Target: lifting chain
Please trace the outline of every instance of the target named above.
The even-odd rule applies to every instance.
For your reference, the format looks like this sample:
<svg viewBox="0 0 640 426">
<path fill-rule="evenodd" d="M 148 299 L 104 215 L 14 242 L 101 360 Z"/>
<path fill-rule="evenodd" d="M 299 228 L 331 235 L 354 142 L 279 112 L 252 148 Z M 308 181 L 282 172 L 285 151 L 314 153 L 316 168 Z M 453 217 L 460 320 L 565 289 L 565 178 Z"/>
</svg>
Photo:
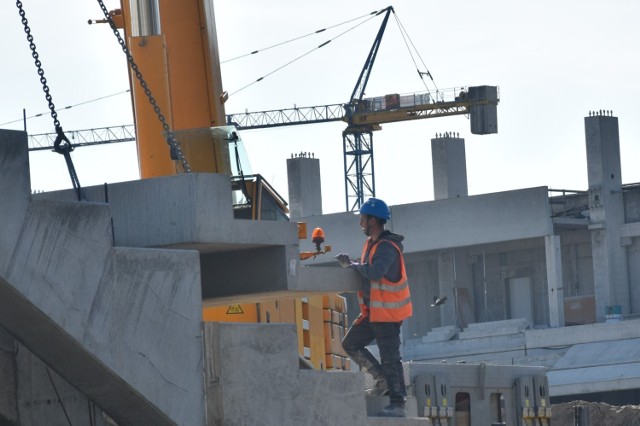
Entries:
<svg viewBox="0 0 640 426">
<path fill-rule="evenodd" d="M 127 58 L 129 64 L 145 93 L 164 130 L 166 136 L 166 140 L 170 148 L 170 155 L 173 160 L 179 160 L 185 173 L 190 173 L 191 171 L 189 164 L 183 154 L 179 144 L 176 140 L 173 132 L 169 127 L 166 120 L 150 90 L 131 54 L 119 32 L 113 20 L 111 15 L 104 4 L 103 0 L 97 0 L 103 13 Z"/>
<path fill-rule="evenodd" d="M 73 148 L 69 140 L 65 135 L 58 119 L 57 114 L 44 73 L 41 62 L 39 58 L 31 31 L 21 1 L 17 0 L 16 3 L 27 38 L 37 70 L 43 89 L 54 124 L 57 136 L 54 142 L 54 151 L 64 156 L 73 186 L 77 193 L 78 201 L 82 200 L 82 190 L 70 154 Z"/>
</svg>

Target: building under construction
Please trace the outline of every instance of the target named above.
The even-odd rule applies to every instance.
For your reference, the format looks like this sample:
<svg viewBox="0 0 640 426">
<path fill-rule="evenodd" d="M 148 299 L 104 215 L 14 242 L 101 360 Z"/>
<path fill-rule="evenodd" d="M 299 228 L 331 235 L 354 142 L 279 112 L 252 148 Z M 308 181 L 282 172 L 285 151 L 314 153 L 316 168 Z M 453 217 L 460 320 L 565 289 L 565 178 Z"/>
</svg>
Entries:
<svg viewBox="0 0 640 426">
<path fill-rule="evenodd" d="M 328 255 L 302 262 L 296 223 L 233 219 L 231 183 L 225 175 L 196 173 L 87 188 L 84 201 L 77 202 L 74 190 L 31 195 L 26 133 L 2 130 L 1 156 L 2 219 L 0 320 L 2 324 L 0 419 L 7 425 L 76 424 L 382 424 L 380 418 L 368 417 L 364 374 L 355 371 L 312 369 L 299 359 L 295 324 L 202 323 L 202 304 L 222 305 L 299 296 L 355 292 L 360 282 L 353 271 L 340 268 Z M 640 334 L 635 316 L 640 297 L 635 290 L 638 225 L 638 191 L 620 181 L 618 118 L 600 112 L 584 118 L 589 176 L 589 190 L 556 192 L 544 187 L 470 196 L 466 195 L 464 140 L 445 135 L 431 139 L 436 200 L 392 207 L 391 230 L 407 236 L 405 249 L 415 313 L 403 326 L 403 351 L 414 416 L 404 422 L 446 421 L 454 425 L 474 424 L 474 415 L 498 424 L 526 424 L 526 417 L 549 420 L 548 403 L 578 398 L 620 403 L 637 403 L 639 383 L 637 357 Z M 291 218 L 325 230 L 328 241 L 343 252 L 358 253 L 361 236 L 351 212 L 328 215 L 303 209 L 317 204 L 321 188 L 309 186 L 318 179 L 290 179 Z M 286 160 L 293 177 L 317 173 L 319 159 L 299 157 Z M 544 390 L 526 397 L 525 387 Z"/>
<path fill-rule="evenodd" d="M 218 60 L 212 2 L 200 0 L 178 2 L 122 2 L 123 9 L 104 13 L 116 36 L 125 31 L 128 41 L 120 40 L 134 71 L 131 75 L 141 180 L 80 189 L 59 122 L 55 148 L 67 158 L 75 190 L 33 194 L 29 178 L 28 136 L 24 132 L 0 130 L 0 425 L 384 425 L 388 424 L 485 425 L 541 425 L 553 423 L 551 404 L 579 398 L 620 404 L 640 402 L 640 329 L 634 315 L 640 314 L 640 215 L 638 186 L 622 184 L 617 116 L 602 110 L 584 117 L 589 188 L 569 191 L 540 187 L 468 196 L 464 140 L 448 132 L 431 139 L 435 201 L 392 206 L 391 231 L 406 236 L 405 255 L 415 314 L 401 327 L 410 418 L 390 420 L 371 416 L 384 400 L 364 396 L 368 379 L 341 353 L 340 338 L 358 306 L 353 295 L 362 285 L 355 271 L 341 268 L 327 251 L 359 254 L 363 237 L 352 212 L 323 215 L 319 159 L 304 155 L 287 159 L 289 204 L 259 176 L 245 176 L 226 148 L 237 144 L 239 135 L 226 125 Z M 344 136 L 345 151 L 364 153 L 380 123 L 443 115 L 470 114 L 473 134 L 496 133 L 498 92 L 494 85 L 467 89 L 446 102 L 433 96 L 362 98 L 382 28 L 342 117 L 348 123 Z M 356 177 L 356 207 L 365 194 L 364 169 Z M 307 242 L 305 229 L 323 229 L 326 241 Z M 153 87 L 155 99 L 144 88 Z"/>
</svg>

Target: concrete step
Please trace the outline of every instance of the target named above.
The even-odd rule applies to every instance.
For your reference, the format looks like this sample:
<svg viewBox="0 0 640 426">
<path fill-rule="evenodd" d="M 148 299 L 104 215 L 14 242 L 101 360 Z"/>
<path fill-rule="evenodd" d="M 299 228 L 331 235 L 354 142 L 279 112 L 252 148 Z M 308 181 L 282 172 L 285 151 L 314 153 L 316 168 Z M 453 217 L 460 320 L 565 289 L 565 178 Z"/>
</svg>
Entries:
<svg viewBox="0 0 640 426">
<path fill-rule="evenodd" d="M 400 426 L 426 426 L 433 425 L 429 418 L 415 417 L 398 418 L 380 417 L 368 417 L 366 425 L 375 426 L 397 425 Z"/>
<path fill-rule="evenodd" d="M 447 326 L 445 327 L 438 327 L 433 329 L 424 336 L 422 338 L 422 342 L 425 343 L 435 342 L 448 341 L 458 333 L 456 326 Z"/>
<path fill-rule="evenodd" d="M 385 406 L 389 404 L 389 396 L 366 396 L 367 415 L 371 417 L 375 417 L 377 413 L 381 411 Z M 417 402 L 415 397 L 411 396 L 407 396 L 406 401 L 405 407 L 408 417 L 417 417 Z"/>
<path fill-rule="evenodd" d="M 468 330 L 487 329 L 494 328 L 498 329 L 507 327 L 522 327 L 526 328 L 528 325 L 527 319 L 523 318 L 512 319 L 495 321 L 484 322 L 478 323 L 473 323 L 469 324 L 465 331 Z"/>
</svg>

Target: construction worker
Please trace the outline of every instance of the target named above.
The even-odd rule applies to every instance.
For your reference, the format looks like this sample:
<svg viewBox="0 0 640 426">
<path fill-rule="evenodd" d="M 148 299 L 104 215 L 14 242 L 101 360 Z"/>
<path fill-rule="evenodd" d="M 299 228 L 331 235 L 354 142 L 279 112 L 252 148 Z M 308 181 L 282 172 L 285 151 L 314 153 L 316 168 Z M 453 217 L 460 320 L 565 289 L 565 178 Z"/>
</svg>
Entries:
<svg viewBox="0 0 640 426">
<path fill-rule="evenodd" d="M 364 277 L 362 291 L 358 292 L 360 314 L 353 323 L 342 341 L 342 345 L 345 351 L 360 368 L 372 375 L 375 381 L 373 388 L 367 390 L 368 395 L 383 395 L 388 392 L 390 403 L 377 415 L 388 417 L 405 417 L 406 390 L 400 352 L 400 332 L 402 321 L 412 315 L 412 309 L 403 253 L 402 241 L 404 237 L 385 229 L 386 222 L 391 219 L 390 209 L 384 201 L 371 197 L 360 208 L 360 225 L 367 237 L 360 261 L 352 261 L 346 253 L 335 256 L 342 266 L 354 269 Z M 381 362 L 365 347 L 375 340 L 379 350 Z"/>
</svg>

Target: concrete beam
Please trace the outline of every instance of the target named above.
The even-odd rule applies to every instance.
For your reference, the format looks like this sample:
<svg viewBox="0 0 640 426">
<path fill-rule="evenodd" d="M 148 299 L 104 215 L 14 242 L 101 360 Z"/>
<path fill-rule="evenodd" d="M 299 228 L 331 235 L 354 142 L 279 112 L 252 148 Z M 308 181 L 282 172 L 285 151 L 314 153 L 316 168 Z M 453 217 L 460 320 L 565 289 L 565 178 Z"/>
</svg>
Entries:
<svg viewBox="0 0 640 426">
<path fill-rule="evenodd" d="M 547 236 L 554 234 L 546 186 L 533 188 L 419 203 L 392 206 L 392 219 L 388 224 L 389 229 L 406 237 L 403 248 L 406 254 L 481 244 L 486 244 Z M 307 228 L 323 227 L 326 237 L 326 244 L 330 244 L 336 254 L 341 252 L 348 253 L 353 257 L 360 257 L 363 243 L 365 238 L 358 224 L 358 217 L 352 213 L 338 213 L 326 215 L 306 217 L 299 220 L 307 222 Z M 312 264 L 331 264 L 335 262 L 332 258 L 322 257 L 310 262 Z"/>
<path fill-rule="evenodd" d="M 420 203 L 393 206 L 390 227 L 395 232 L 407 236 L 405 252 L 423 251 L 492 243 L 546 236 L 553 233 L 548 196 L 546 187 L 534 188 Z"/>
</svg>

